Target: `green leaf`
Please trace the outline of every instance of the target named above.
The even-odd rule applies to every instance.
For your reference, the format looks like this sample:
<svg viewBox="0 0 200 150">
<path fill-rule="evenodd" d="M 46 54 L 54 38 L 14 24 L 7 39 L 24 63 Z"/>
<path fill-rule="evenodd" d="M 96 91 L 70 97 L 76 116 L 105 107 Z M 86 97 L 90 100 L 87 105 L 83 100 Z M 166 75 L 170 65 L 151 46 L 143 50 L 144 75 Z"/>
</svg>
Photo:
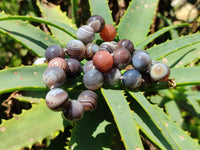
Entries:
<svg viewBox="0 0 200 150">
<path fill-rule="evenodd" d="M 181 149 L 174 139 L 172 137 L 166 128 L 167 127 L 163 124 L 162 123 L 161 119 L 159 118 L 157 114 L 152 107 L 152 106 L 148 101 L 143 95 L 141 92 L 132 92 L 128 91 L 131 96 L 136 100 L 143 109 L 143 111 L 145 111 L 151 119 L 154 124 L 156 125 L 157 129 L 159 129 L 161 134 L 162 134 L 166 141 L 171 145 L 171 149 L 177 149 L 175 150 Z M 150 121 L 149 123 L 151 123 Z M 156 132 L 155 130 L 154 132 Z"/>
<path fill-rule="evenodd" d="M 165 56 L 164 58 L 158 59 L 157 59 L 158 61 L 166 63 L 168 66 L 173 67 L 182 67 L 190 64 L 195 61 L 199 59 L 200 55 L 199 46 L 200 48 L 200 42 L 196 43 L 194 43 L 191 45 L 181 48 L 177 51 L 175 51 L 171 53 L 170 54 Z"/>
<path fill-rule="evenodd" d="M 153 108 L 156 113 L 162 121 L 162 122 L 166 127 L 166 128 L 172 137 L 180 147 L 182 150 L 186 150 L 190 149 L 195 150 L 199 150 L 200 148 L 199 144 L 194 140 L 180 128 L 174 123 L 173 122 L 158 106 L 154 106 Z"/>
<path fill-rule="evenodd" d="M 173 29 L 186 26 L 189 26 L 189 24 L 182 23 L 184 24 L 173 25 L 166 27 L 165 27 L 150 35 L 145 39 L 141 42 L 139 44 L 135 45 L 135 49 L 142 49 L 155 39 L 159 37 L 161 35 Z"/>
<path fill-rule="evenodd" d="M 181 115 L 180 109 L 178 105 L 175 100 L 171 99 L 169 99 L 165 104 L 165 108 L 167 113 L 172 119 L 174 121 L 181 127 L 183 122 L 183 119 Z"/>
<path fill-rule="evenodd" d="M 114 24 L 111 13 L 110 9 L 108 5 L 108 1 L 106 0 L 89 0 L 90 9 L 91 13 L 91 15 L 99 15 L 103 17 L 105 21 L 105 24 L 110 24 L 114 25 Z M 98 41 L 100 38 L 101 40 L 99 33 L 96 33 L 95 36 L 95 40 Z M 95 42 L 97 43 L 99 42 Z"/>
<path fill-rule="evenodd" d="M 109 149 L 110 145 L 111 145 L 114 132 L 116 129 L 116 127 L 113 122 L 109 121 L 109 117 L 108 117 L 110 113 L 104 101 L 104 99 L 98 98 L 98 105 L 96 110 L 91 112 L 85 112 L 84 116 L 80 121 L 76 122 L 75 126 L 72 131 L 71 134 L 72 134 L 70 140 L 69 145 L 69 149 L 77 150 L 82 149 L 92 150 L 97 149 Z"/>
<path fill-rule="evenodd" d="M 104 19 L 106 24 L 114 24 L 111 14 L 111 13 L 110 9 L 108 5 L 108 1 L 106 0 L 89 0 L 90 9 L 91 13 L 91 15 L 99 15 L 103 17 Z"/>
<path fill-rule="evenodd" d="M 191 94 L 189 95 L 190 94 L 186 95 L 186 98 L 189 104 L 193 107 L 197 114 L 200 114 L 200 106 L 198 102 L 197 103 L 197 99 L 200 99 L 199 97 L 199 93 L 198 95 L 194 95 L 194 93 Z"/>
<path fill-rule="evenodd" d="M 193 44 L 198 43 L 200 42 L 200 33 L 198 33 L 194 34 L 185 36 L 169 41 L 163 43 L 159 45 L 154 46 L 151 48 L 147 50 L 147 51 L 151 57 L 152 60 L 158 60 L 163 58 L 167 55 L 173 52 L 178 51 L 178 50 L 187 46 L 189 46 Z M 178 56 L 177 58 L 179 58 Z"/>
<path fill-rule="evenodd" d="M 70 123 L 64 120 L 61 116 L 61 112 L 54 112 L 49 109 L 46 105 L 45 101 L 43 100 L 40 104 L 36 105 L 32 105 L 34 106 L 29 110 L 23 110 L 23 113 L 19 115 L 14 116 L 12 119 L 5 121 L 4 120 L 0 126 L 0 145 L 1 149 L 6 150 L 14 150 L 19 149 L 23 147 L 30 147 L 36 142 L 42 142 L 43 139 L 48 136 L 52 136 L 57 130 L 64 130 L 65 125 L 66 126 L 71 124 Z"/>
<path fill-rule="evenodd" d="M 10 21 L 0 21 L 0 33 L 6 34 L 18 42 L 26 47 L 33 53 L 38 56 L 42 57 L 45 53 L 45 49 L 49 46 L 55 44 L 59 45 L 60 43 L 49 35 L 38 28 L 35 27 L 29 24 L 28 22 L 20 21 L 8 20 Z"/>
<path fill-rule="evenodd" d="M 42 90 L 46 89 L 46 87 L 42 80 L 42 75 L 47 66 L 45 65 L 38 66 L 32 65 L 34 66 L 24 66 L 13 68 L 6 68 L 2 70 L 0 70 L 0 77 L 4 84 L 3 83 L 0 87 L 0 94 L 17 90 L 30 90 L 28 89 L 37 90 Z"/>
<path fill-rule="evenodd" d="M 105 89 L 101 89 L 103 95 L 113 115 L 114 119 L 116 123 L 122 139 L 122 141 L 127 149 L 133 150 L 138 148 L 143 149 L 144 149 L 139 135 L 138 128 L 136 124 L 131 111 L 124 95 L 123 96 L 123 91 L 117 90 Z"/>
<path fill-rule="evenodd" d="M 158 3 L 158 0 L 133 0 L 130 4 L 128 8 L 120 22 L 118 26 L 118 36 L 120 40 L 123 39 L 128 39 L 132 41 L 135 45 L 145 39 L 149 31 L 149 29 L 152 23 L 153 18 L 155 14 Z"/>
<path fill-rule="evenodd" d="M 40 2 L 37 0 L 37 4 L 39 7 L 42 13 L 45 18 L 53 20 L 67 25 L 75 29 L 76 29 L 75 23 L 74 25 L 71 20 L 67 17 L 66 13 L 64 13 L 60 10 L 60 6 L 53 5 L 52 3 L 44 4 L 46 3 Z M 73 40 L 74 38 L 68 34 L 67 34 L 61 30 L 52 26 L 49 26 L 49 27 L 51 30 L 54 36 L 61 42 L 65 45 L 68 41 Z"/>
<path fill-rule="evenodd" d="M 18 95 L 14 97 L 16 98 L 16 99 L 20 101 L 29 103 L 33 104 L 37 104 L 41 102 L 42 100 L 42 98 L 37 98 L 25 96 Z"/>
</svg>

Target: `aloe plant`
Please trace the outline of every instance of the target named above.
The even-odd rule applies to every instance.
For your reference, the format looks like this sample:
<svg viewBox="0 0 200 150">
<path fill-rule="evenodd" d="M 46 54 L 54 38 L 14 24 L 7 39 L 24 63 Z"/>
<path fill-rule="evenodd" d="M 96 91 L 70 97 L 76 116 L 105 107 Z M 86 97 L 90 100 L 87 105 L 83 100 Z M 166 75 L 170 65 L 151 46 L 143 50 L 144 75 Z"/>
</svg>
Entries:
<svg viewBox="0 0 200 150">
<path fill-rule="evenodd" d="M 42 75 L 47 66 L 45 65 L 39 65 L 23 66 L 11 68 L 7 67 L 0 71 L 0 94 L 4 94 L 16 91 L 25 91 L 23 95 L 14 96 L 17 100 L 32 104 L 32 108 L 28 110 L 23 110 L 21 114 L 15 116 L 11 119 L 2 121 L 0 125 L 0 147 L 4 150 L 10 150 L 19 149 L 23 147 L 30 147 L 37 142 L 41 143 L 45 139 L 51 139 L 49 144 L 47 144 L 47 149 L 52 149 L 55 147 L 62 149 L 114 149 L 140 150 L 144 149 L 144 139 L 148 140 L 160 149 L 164 149 L 169 150 L 176 149 L 186 150 L 191 149 L 195 150 L 200 149 L 199 143 L 181 128 L 183 121 L 181 113 L 181 109 L 194 113 L 199 116 L 199 98 L 200 93 L 191 90 L 191 85 L 196 85 L 200 84 L 200 66 L 189 67 L 189 64 L 199 59 L 200 33 L 195 34 L 187 35 L 155 45 L 147 50 L 153 60 L 164 62 L 170 66 L 171 72 L 170 78 L 175 80 L 177 89 L 169 89 L 167 83 L 158 84 L 149 88 L 144 88 L 137 91 L 129 91 L 121 86 L 117 88 L 110 88 L 102 87 L 100 90 L 96 91 L 99 97 L 99 104 L 96 110 L 92 112 L 86 112 L 82 120 L 74 123 L 64 120 L 60 112 L 53 112 L 49 110 L 45 104 L 44 99 L 48 89 L 42 81 Z M 36 56 L 43 57 L 46 49 L 49 46 L 55 44 L 65 47 L 66 43 L 73 39 L 76 39 L 77 26 L 74 24 L 75 20 L 70 20 L 66 15 L 62 13 L 59 7 L 54 5 L 50 7 L 37 0 L 37 5 L 44 17 L 23 16 L 0 13 L 0 33 L 5 34 L 18 42 L 30 50 Z M 145 48 L 148 44 L 161 35 L 171 30 L 179 27 L 188 26 L 188 24 L 182 24 L 169 26 L 149 35 L 149 30 L 156 12 L 158 0 L 132 0 L 128 8 L 117 26 L 117 34 L 116 41 L 126 38 L 132 41 L 137 49 Z M 89 0 L 91 15 L 98 14 L 105 18 L 106 23 L 116 25 L 113 21 L 110 9 L 106 0 Z M 66 81 L 66 83 L 63 87 L 69 94 L 71 98 L 76 98 L 79 93 L 84 89 L 81 76 L 80 78 Z M 30 24 L 31 21 L 46 24 L 49 28 L 51 35 Z M 158 95 L 145 98 L 144 92 L 157 91 Z M 64 140 L 68 144 L 59 143 L 59 136 Z M 98 42 L 100 36 L 96 35 L 94 42 Z M 70 134 L 65 135 L 64 130 L 68 130 Z M 76 0 L 72 4 L 78 4 Z M 73 6 L 75 12 L 77 7 Z M 164 113 L 163 108 L 166 110 Z"/>
</svg>

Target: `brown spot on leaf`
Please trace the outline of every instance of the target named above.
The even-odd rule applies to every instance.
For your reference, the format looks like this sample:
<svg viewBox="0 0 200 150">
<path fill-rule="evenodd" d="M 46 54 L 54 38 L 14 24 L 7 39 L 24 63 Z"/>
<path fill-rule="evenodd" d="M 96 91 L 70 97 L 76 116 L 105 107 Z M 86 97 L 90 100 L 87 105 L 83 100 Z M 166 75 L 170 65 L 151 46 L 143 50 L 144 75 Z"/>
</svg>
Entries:
<svg viewBox="0 0 200 150">
<path fill-rule="evenodd" d="M 33 72 L 34 75 L 37 75 L 37 72 Z"/>
<path fill-rule="evenodd" d="M 180 139 L 183 140 L 184 140 L 184 136 L 180 136 Z"/>
<path fill-rule="evenodd" d="M 0 126 L 0 131 L 3 132 L 5 132 L 6 129 L 3 125 L 1 128 Z"/>
<path fill-rule="evenodd" d="M 148 4 L 145 4 L 144 7 L 147 8 L 148 8 Z"/>
<path fill-rule="evenodd" d="M 131 12 L 134 12 L 134 9 L 131 9 Z"/>
<path fill-rule="evenodd" d="M 167 63 L 169 61 L 165 58 L 163 58 L 162 61 L 163 63 Z"/>
<path fill-rule="evenodd" d="M 32 137 L 28 140 L 31 142 L 35 141 L 34 140 L 34 138 Z"/>
<path fill-rule="evenodd" d="M 15 73 L 13 74 L 18 75 L 18 72 L 16 71 L 13 72 Z"/>
<path fill-rule="evenodd" d="M 25 78 L 23 77 L 19 77 L 19 79 L 23 80 Z"/>
<path fill-rule="evenodd" d="M 45 39 L 46 40 L 50 39 L 46 36 Z"/>
<path fill-rule="evenodd" d="M 141 150 L 141 148 L 137 148 L 134 150 Z"/>
<path fill-rule="evenodd" d="M 131 25 L 129 24 L 131 23 L 127 23 L 127 26 Z"/>
<path fill-rule="evenodd" d="M 167 123 L 163 124 L 167 127 L 169 126 Z"/>
<path fill-rule="evenodd" d="M 137 9 L 140 7 L 136 6 L 136 10 Z"/>
</svg>

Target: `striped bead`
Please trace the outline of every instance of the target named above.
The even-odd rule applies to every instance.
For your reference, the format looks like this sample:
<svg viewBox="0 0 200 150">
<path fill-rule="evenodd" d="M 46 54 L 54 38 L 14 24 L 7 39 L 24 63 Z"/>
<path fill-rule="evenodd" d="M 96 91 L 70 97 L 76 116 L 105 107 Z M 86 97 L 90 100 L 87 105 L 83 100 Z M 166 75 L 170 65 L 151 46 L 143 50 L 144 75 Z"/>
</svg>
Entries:
<svg viewBox="0 0 200 150">
<path fill-rule="evenodd" d="M 60 68 L 64 70 L 65 71 L 66 71 L 68 66 L 66 61 L 65 60 L 65 59 L 57 57 L 55 58 L 53 58 L 50 62 L 49 60 L 48 67 L 50 67 L 55 66 Z"/>
</svg>

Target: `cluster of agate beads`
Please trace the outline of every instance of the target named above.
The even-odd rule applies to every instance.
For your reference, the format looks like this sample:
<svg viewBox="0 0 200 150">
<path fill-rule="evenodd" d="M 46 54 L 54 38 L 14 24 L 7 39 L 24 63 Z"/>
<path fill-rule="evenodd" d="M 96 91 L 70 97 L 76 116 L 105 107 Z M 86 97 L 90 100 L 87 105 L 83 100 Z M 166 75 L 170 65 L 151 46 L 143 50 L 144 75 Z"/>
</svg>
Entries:
<svg viewBox="0 0 200 150">
<path fill-rule="evenodd" d="M 87 24 L 80 27 L 76 32 L 77 39 L 69 41 L 64 49 L 57 45 L 49 46 L 46 50 L 45 55 L 45 59 L 48 63 L 48 67 L 43 74 L 43 78 L 44 82 L 50 89 L 46 96 L 46 103 L 49 108 L 54 111 L 63 111 L 63 117 L 69 120 L 76 121 L 82 118 L 84 111 L 90 111 L 95 109 L 97 104 L 97 96 L 94 91 L 102 87 L 104 83 L 109 86 L 113 87 L 117 85 L 121 82 L 127 89 L 134 90 L 142 86 L 144 87 L 149 86 L 154 82 L 163 82 L 167 81 L 170 74 L 170 71 L 167 65 L 152 60 L 146 50 L 135 50 L 134 45 L 129 39 L 123 39 L 118 42 L 113 41 L 116 35 L 116 30 L 114 26 L 110 24 L 105 24 L 105 20 L 99 15 L 94 15 L 89 18 Z M 75 78 L 79 76 L 83 70 L 83 83 L 88 90 L 81 93 L 76 100 L 69 100 L 68 93 L 60 88 L 64 83 L 66 78 Z M 99 33 L 103 41 L 100 46 L 93 42 L 96 33 Z M 89 60 L 82 66 L 80 62 L 84 59 Z M 122 75 L 120 70 L 127 70 L 124 72 Z M 65 58 L 66 54 L 69 58 Z"/>
</svg>

